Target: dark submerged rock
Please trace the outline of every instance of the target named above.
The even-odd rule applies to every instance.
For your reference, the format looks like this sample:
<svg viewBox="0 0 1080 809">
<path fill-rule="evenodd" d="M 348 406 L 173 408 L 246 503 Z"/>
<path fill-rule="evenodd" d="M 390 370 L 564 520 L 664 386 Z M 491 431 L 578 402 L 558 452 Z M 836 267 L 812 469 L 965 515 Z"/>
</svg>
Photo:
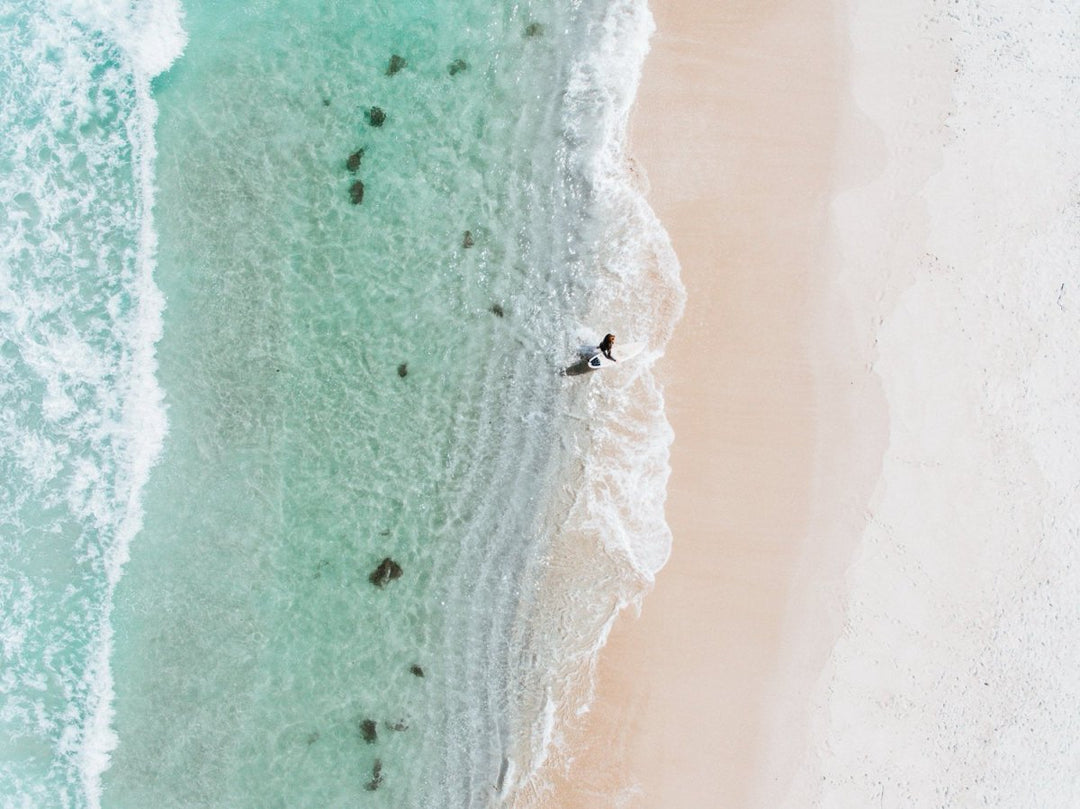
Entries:
<svg viewBox="0 0 1080 809">
<path fill-rule="evenodd" d="M 365 152 L 364 148 L 361 148 L 349 155 L 346 162 L 347 171 L 356 172 L 359 168 Z"/>
<path fill-rule="evenodd" d="M 467 63 L 461 58 L 456 59 L 449 65 L 448 70 L 450 76 L 454 76 L 458 73 L 465 71 L 468 67 Z"/>
<path fill-rule="evenodd" d="M 388 583 L 401 577 L 403 572 L 401 567 L 394 561 L 390 558 L 386 557 L 380 563 L 374 571 L 369 576 L 369 581 L 377 587 L 383 587 Z"/>
<path fill-rule="evenodd" d="M 421 666 L 417 664 L 411 665 L 409 670 L 414 676 L 422 678 L 425 676 L 424 671 Z"/>
<path fill-rule="evenodd" d="M 315 731 L 308 734 L 306 738 L 306 745 L 310 746 L 319 740 L 320 736 L 319 731 Z"/>
<path fill-rule="evenodd" d="M 368 123 L 373 127 L 381 127 L 386 119 L 386 114 L 380 107 L 374 106 L 367 111 L 366 116 Z"/>
<path fill-rule="evenodd" d="M 409 726 L 407 722 L 403 719 L 396 722 L 385 722 L 386 727 L 391 731 L 402 732 L 408 730 Z"/>
<path fill-rule="evenodd" d="M 375 721 L 370 719 L 365 719 L 360 721 L 359 728 L 361 735 L 365 742 L 369 744 L 374 743 L 377 739 L 377 725 Z"/>
<path fill-rule="evenodd" d="M 360 180 L 356 180 L 349 189 L 351 203 L 355 205 L 358 205 L 362 203 L 364 195 L 364 183 Z"/>
<path fill-rule="evenodd" d="M 407 376 L 408 372 L 407 363 L 402 362 L 398 367 L 397 370 L 399 377 L 404 378 Z"/>
<path fill-rule="evenodd" d="M 386 73 L 387 76 L 393 76 L 405 67 L 407 64 L 406 60 L 402 57 L 394 53 L 390 58 Z"/>
<path fill-rule="evenodd" d="M 462 243 L 464 248 L 470 248 L 475 244 L 474 239 L 470 230 L 465 230 Z"/>
<path fill-rule="evenodd" d="M 380 759 L 375 759 L 372 770 L 372 779 L 365 785 L 365 789 L 369 791 L 374 791 L 378 789 L 381 784 L 383 779 L 381 774 L 382 764 Z"/>
<path fill-rule="evenodd" d="M 329 107 L 331 104 L 331 99 L 327 97 L 323 97 L 322 99 L 322 103 L 324 107 Z"/>
<path fill-rule="evenodd" d="M 498 317 L 502 318 L 505 314 L 503 307 L 497 303 L 493 303 L 489 309 L 489 311 Z"/>
<path fill-rule="evenodd" d="M 526 37 L 534 37 L 541 36 L 544 32 L 544 26 L 538 22 L 531 22 L 526 27 L 524 32 Z"/>
</svg>

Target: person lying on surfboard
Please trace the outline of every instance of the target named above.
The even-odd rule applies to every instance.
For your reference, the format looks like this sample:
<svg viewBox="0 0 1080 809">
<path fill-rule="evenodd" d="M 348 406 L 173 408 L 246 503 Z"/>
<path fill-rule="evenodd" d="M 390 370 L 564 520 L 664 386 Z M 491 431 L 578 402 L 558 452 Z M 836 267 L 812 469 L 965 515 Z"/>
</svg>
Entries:
<svg viewBox="0 0 1080 809">
<path fill-rule="evenodd" d="M 605 335 L 603 340 L 598 347 L 605 357 L 614 362 L 618 361 L 612 356 L 612 349 L 615 343 L 615 336 L 609 333 Z"/>
</svg>

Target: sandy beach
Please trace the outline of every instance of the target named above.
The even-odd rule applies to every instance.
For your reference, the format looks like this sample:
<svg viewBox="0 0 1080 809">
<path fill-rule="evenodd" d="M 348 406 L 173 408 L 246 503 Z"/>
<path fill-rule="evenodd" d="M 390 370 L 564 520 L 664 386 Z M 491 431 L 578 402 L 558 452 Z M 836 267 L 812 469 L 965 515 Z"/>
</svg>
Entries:
<svg viewBox="0 0 1080 809">
<path fill-rule="evenodd" d="M 649 200 L 667 229 L 681 263 L 688 304 L 663 361 L 666 407 L 675 432 L 666 514 L 674 536 L 672 555 L 637 616 L 622 615 L 600 655 L 595 703 L 573 737 L 549 807 L 672 807 L 679 809 L 805 807 L 1066 806 L 1080 795 L 1075 748 L 1079 699 L 1072 674 L 1080 657 L 1080 527 L 1075 506 L 1080 477 L 1075 359 L 1080 353 L 1074 278 L 1080 247 L 1076 216 L 1080 153 L 1074 148 L 1080 59 L 1074 46 L 1075 10 L 1000 0 L 954 4 L 711 3 L 706 0 L 654 0 L 656 27 L 633 118 L 630 148 L 651 182 Z"/>
<path fill-rule="evenodd" d="M 634 111 L 631 152 L 649 178 L 649 200 L 669 232 L 680 261 L 689 301 L 662 365 L 667 411 L 675 431 L 667 512 L 674 536 L 673 552 L 638 616 L 622 615 L 600 657 L 594 707 L 572 746 L 572 761 L 547 804 L 553 807 L 664 806 L 686 809 L 756 806 L 761 795 L 781 791 L 804 741 L 806 700 L 839 628 L 837 578 L 856 538 L 884 447 L 885 413 L 868 368 L 869 340 L 828 284 L 832 253 L 827 210 L 837 183 L 836 149 L 844 119 L 844 35 L 830 3 L 800 0 L 778 4 L 719 4 L 703 0 L 656 0 L 651 5 L 657 26 Z M 771 738 L 780 714 L 784 738 Z"/>
</svg>

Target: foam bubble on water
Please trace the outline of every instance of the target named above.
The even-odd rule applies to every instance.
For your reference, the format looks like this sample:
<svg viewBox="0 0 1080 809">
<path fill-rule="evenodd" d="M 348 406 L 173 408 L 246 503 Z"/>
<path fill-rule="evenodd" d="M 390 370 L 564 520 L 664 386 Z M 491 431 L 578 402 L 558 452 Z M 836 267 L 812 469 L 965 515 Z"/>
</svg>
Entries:
<svg viewBox="0 0 1080 809">
<path fill-rule="evenodd" d="M 625 150 L 629 116 L 655 25 L 645 3 L 631 0 L 611 4 L 594 26 L 597 50 L 575 66 L 569 86 L 565 130 L 581 143 L 577 168 L 588 181 L 600 220 L 609 223 L 603 235 L 597 261 L 600 281 L 593 296 L 592 317 L 625 342 L 644 341 L 649 349 L 629 367 L 609 376 L 588 399 L 588 416 L 596 428 L 593 450 L 587 460 L 588 478 L 602 481 L 602 485 L 589 487 L 587 518 L 611 548 L 624 551 L 636 572 L 650 582 L 669 557 L 671 538 L 663 513 L 672 432 L 664 416 L 662 391 L 651 370 L 682 311 L 684 295 L 677 261 L 666 232 L 644 197 L 642 179 Z M 600 110 L 591 130 L 585 129 L 586 109 Z"/>
<path fill-rule="evenodd" d="M 187 35 L 183 27 L 183 8 L 179 0 L 67 0 L 66 6 L 73 15 L 91 27 L 104 32 L 126 52 L 136 73 L 148 80 L 167 70 L 182 53 L 187 42 Z"/>
<path fill-rule="evenodd" d="M 4 586 L 18 589 L 24 608 L 9 614 L 1 642 L 18 668 L 18 681 L 0 684 L 7 708 L 4 717 L 20 735 L 51 743 L 58 761 L 45 782 L 11 766 L 3 772 L 27 796 L 80 794 L 91 808 L 100 805 L 100 779 L 118 739 L 112 729 L 111 616 L 113 594 L 142 518 L 141 494 L 166 433 L 165 413 L 156 376 L 155 344 L 161 335 L 163 300 L 153 281 L 156 240 L 152 222 L 155 106 L 150 94 L 150 78 L 173 62 L 183 45 L 178 3 L 58 2 L 33 12 L 3 35 L 8 56 L 3 66 L 19 86 L 20 102 L 5 111 L 3 159 L 16 168 L 2 190 L 9 201 L 0 273 L 0 307 L 5 345 L 0 395 L 21 404 L 2 419 L 4 445 L 16 476 L 2 517 L 32 538 L 22 546 L 13 539 L 14 561 L 46 566 L 16 580 L 6 566 Z M 72 540 L 75 559 L 53 561 L 49 555 L 64 551 L 37 546 L 39 533 Z M 71 654 L 73 643 L 86 643 L 86 660 L 47 677 L 58 655 Z M 66 571 L 73 560 L 77 568 L 52 584 L 50 565 Z M 135 188 L 134 200 L 124 191 L 126 182 Z"/>
<path fill-rule="evenodd" d="M 129 380 L 119 423 L 115 425 L 115 434 L 124 451 L 116 482 L 126 507 L 113 544 L 109 548 L 105 568 L 110 586 L 98 641 L 89 664 L 88 719 L 82 733 L 80 755 L 83 782 L 92 806 L 100 805 L 101 777 L 119 740 L 112 728 L 114 691 L 110 662 L 113 634 L 111 616 L 114 590 L 129 556 L 130 542 L 143 526 L 141 495 L 168 431 L 162 391 L 157 382 L 155 347 L 161 336 L 164 299 L 153 280 L 157 238 L 153 223 L 156 106 L 150 92 L 150 80 L 171 65 L 187 44 L 182 25 L 182 8 L 178 0 L 157 0 L 153 2 L 127 3 L 127 15 L 111 18 L 124 21 L 115 34 L 132 58 L 135 70 L 136 122 L 130 131 L 140 198 L 136 275 L 131 293 L 137 303 L 126 335 L 131 352 Z"/>
<path fill-rule="evenodd" d="M 62 466 L 64 457 L 68 454 L 65 447 L 41 434 L 28 432 L 23 434 L 22 439 L 16 450 L 17 460 L 23 468 L 29 472 L 29 476 L 36 492 L 40 492 L 41 488 L 58 474 Z"/>
<path fill-rule="evenodd" d="M 596 247 L 589 321 L 599 327 L 582 328 L 575 341 L 595 344 L 600 332 L 612 331 L 622 343 L 643 341 L 648 348 L 633 361 L 582 379 L 582 430 L 574 440 L 576 465 L 555 519 L 553 550 L 544 562 L 535 603 L 523 608 L 528 659 L 524 667 L 536 671 L 533 681 L 546 684 L 542 694 L 524 688 L 520 698 L 523 717 L 533 717 L 521 734 L 528 740 L 515 758 L 529 763 L 517 775 L 512 798 L 515 805 L 535 806 L 547 789 L 545 771 L 566 758 L 565 730 L 590 710 L 597 657 L 622 610 L 637 605 L 670 553 L 671 533 L 664 516 L 672 431 L 665 417 L 662 390 L 652 371 L 682 311 L 685 294 L 679 279 L 679 266 L 666 232 L 645 199 L 643 179 L 626 152 L 629 116 L 654 23 L 644 1 L 620 0 L 602 5 L 590 26 L 588 51 L 573 62 L 564 108 L 563 127 L 571 170 L 581 178 Z"/>
<path fill-rule="evenodd" d="M 655 29 L 655 24 L 646 4 L 637 0 L 617 0 L 606 7 L 600 17 L 594 21 L 588 34 L 589 40 L 596 43 L 595 48 L 573 65 L 567 88 L 567 103 L 563 120 L 564 133 L 575 143 L 574 156 L 577 160 L 577 170 L 592 182 L 600 184 L 599 193 L 614 191 L 625 184 L 627 169 L 626 142 L 630 111 L 639 85 L 642 66 L 649 49 L 649 41 Z"/>
<path fill-rule="evenodd" d="M 141 194 L 137 273 L 131 293 L 136 302 L 134 314 L 128 323 L 125 335 L 130 353 L 127 381 L 119 423 L 112 425 L 114 438 L 122 449 L 115 485 L 123 509 L 114 540 L 106 552 L 105 569 L 109 586 L 97 642 L 90 658 L 87 675 L 90 685 L 87 701 L 88 713 L 79 754 L 85 789 L 92 807 L 100 804 L 101 777 L 119 740 L 112 728 L 114 690 L 110 662 L 113 633 L 111 618 L 114 591 L 129 556 L 130 543 L 143 525 L 141 496 L 151 470 L 160 453 L 167 429 L 163 393 L 157 382 L 155 346 L 161 336 L 164 300 L 153 279 L 157 240 L 152 218 L 154 191 L 153 168 L 156 155 L 154 133 L 157 111 L 150 94 L 149 73 L 136 77 L 136 122 L 131 132 L 139 189 Z"/>
</svg>

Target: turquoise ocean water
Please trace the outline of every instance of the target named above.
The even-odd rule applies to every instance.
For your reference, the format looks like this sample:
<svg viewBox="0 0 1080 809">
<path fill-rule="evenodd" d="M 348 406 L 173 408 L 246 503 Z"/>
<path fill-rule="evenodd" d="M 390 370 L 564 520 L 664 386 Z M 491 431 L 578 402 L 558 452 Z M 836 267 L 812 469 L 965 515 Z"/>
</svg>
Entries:
<svg viewBox="0 0 1080 809">
<path fill-rule="evenodd" d="M 63 2 L 3 0 L 0 11 L 3 273 L 0 277 L 2 479 L 0 797 L 3 806 L 484 806 L 537 792 L 532 770 L 558 743 L 558 718 L 618 607 L 639 594 L 666 557 L 669 538 L 662 511 L 670 437 L 652 370 L 682 305 L 676 265 L 662 230 L 643 201 L 624 151 L 626 119 L 652 24 L 643 3 L 627 0 L 516 3 L 444 2 Z M 650 344 L 642 361 L 600 375 L 564 376 L 579 347 L 608 331 Z M 400 565 L 401 576 L 377 588 L 368 578 L 385 557 Z"/>
</svg>

